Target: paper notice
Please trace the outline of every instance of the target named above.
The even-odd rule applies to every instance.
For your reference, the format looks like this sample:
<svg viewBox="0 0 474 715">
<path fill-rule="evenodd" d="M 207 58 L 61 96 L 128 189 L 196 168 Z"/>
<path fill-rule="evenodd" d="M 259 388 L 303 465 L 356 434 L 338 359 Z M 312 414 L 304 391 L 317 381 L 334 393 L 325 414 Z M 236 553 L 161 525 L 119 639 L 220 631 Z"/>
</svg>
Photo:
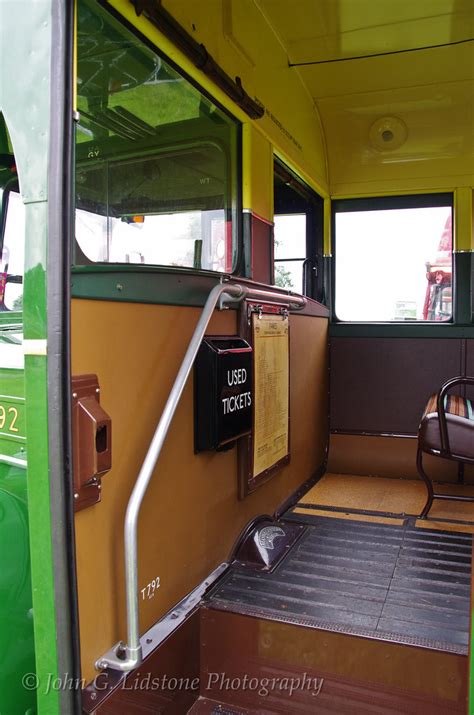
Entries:
<svg viewBox="0 0 474 715">
<path fill-rule="evenodd" d="M 289 322 L 287 316 L 264 314 L 260 315 L 253 313 L 254 380 L 254 404 L 253 479 L 288 455 L 289 441 Z"/>
</svg>

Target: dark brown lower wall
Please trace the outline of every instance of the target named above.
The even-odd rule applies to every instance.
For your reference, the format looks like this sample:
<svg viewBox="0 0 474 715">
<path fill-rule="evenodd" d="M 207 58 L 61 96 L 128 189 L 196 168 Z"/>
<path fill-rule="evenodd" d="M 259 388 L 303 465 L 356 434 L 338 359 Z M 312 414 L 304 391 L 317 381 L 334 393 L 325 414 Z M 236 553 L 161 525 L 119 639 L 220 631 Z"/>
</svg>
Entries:
<svg viewBox="0 0 474 715">
<path fill-rule="evenodd" d="M 141 633 L 146 630 L 196 586 L 227 556 L 242 527 L 258 514 L 271 513 L 317 470 L 324 460 L 328 433 L 328 366 L 327 349 L 328 319 L 294 314 L 290 317 L 291 461 L 275 477 L 241 502 L 238 498 L 237 448 L 225 452 L 193 454 L 193 378 L 188 381 L 143 505 L 139 523 L 139 590 L 159 576 L 161 585 L 154 597 L 140 601 Z M 102 502 L 76 514 L 77 566 L 82 669 L 85 680 L 93 679 L 95 660 L 125 635 L 123 552 L 123 522 L 129 496 L 201 310 L 194 308 L 87 300 L 72 300 L 72 374 L 97 373 L 100 382 L 102 406 L 112 417 L 112 469 L 102 480 Z M 237 312 L 227 311 L 214 314 L 208 334 L 236 334 Z"/>
<path fill-rule="evenodd" d="M 201 609 L 201 694 L 261 713 L 386 713 L 437 714 L 466 712 L 468 660 L 466 656 L 440 652 L 386 641 L 350 636 L 340 633 L 314 629 L 209 609 Z M 241 686 L 233 690 L 225 683 L 246 683 L 252 678 L 260 679 L 267 684 L 269 690 L 259 693 Z M 294 689 L 290 695 L 288 684 L 293 677 Z M 271 686 L 272 679 L 281 686 Z"/>
<path fill-rule="evenodd" d="M 331 377 L 331 429 L 335 431 L 407 434 L 416 434 L 423 410 L 431 394 L 435 393 L 448 378 L 471 372 L 474 367 L 474 341 L 466 339 L 358 337 L 332 337 L 330 343 Z"/>
</svg>

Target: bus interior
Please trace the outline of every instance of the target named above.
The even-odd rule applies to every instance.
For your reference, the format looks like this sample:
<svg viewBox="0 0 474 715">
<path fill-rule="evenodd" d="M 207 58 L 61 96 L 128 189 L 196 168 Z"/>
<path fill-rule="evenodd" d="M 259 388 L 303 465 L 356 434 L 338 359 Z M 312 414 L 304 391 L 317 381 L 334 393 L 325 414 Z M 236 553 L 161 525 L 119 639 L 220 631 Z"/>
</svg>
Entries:
<svg viewBox="0 0 474 715">
<path fill-rule="evenodd" d="M 468 713 L 474 517 L 474 320 L 472 296 L 474 97 L 473 8 L 469 0 L 398 2 L 362 0 L 232 0 L 198 3 L 187 0 L 78 0 L 74 22 L 75 54 L 71 108 L 73 133 L 65 365 L 69 388 L 70 471 L 63 478 L 69 517 L 68 568 L 74 587 L 68 624 L 80 687 L 74 695 L 76 711 L 95 715 L 331 713 Z M 4 344 L 18 340 L 25 281 L 25 321 L 35 317 L 27 306 L 26 264 L 33 287 L 34 254 L 20 247 L 20 234 L 34 215 L 22 183 L 23 149 L 7 112 L 0 116 L 1 249 L 0 322 Z M 32 517 L 30 536 L 32 562 L 36 549 Z M 35 619 L 36 648 L 44 635 Z M 0 408 L 0 432 L 10 417 Z"/>
</svg>

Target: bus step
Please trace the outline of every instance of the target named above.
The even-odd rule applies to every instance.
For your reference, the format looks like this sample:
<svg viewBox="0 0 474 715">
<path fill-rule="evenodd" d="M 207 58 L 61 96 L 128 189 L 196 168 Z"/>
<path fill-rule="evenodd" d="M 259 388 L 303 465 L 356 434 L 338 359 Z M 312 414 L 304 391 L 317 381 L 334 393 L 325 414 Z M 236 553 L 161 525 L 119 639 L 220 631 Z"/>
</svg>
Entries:
<svg viewBox="0 0 474 715">
<path fill-rule="evenodd" d="M 199 697 L 188 712 L 188 715 L 257 715 L 257 711 L 246 709 L 238 709 L 216 700 L 211 700 L 204 697 Z"/>
<path fill-rule="evenodd" d="M 264 715 L 303 715 L 332 713 L 358 715 L 426 715 L 464 714 L 466 709 L 468 658 L 463 655 L 426 649 L 405 644 L 324 631 L 299 625 L 223 611 L 209 607 L 201 609 L 201 695 L 215 700 L 194 703 L 191 713 L 237 712 Z M 222 711 L 210 709 L 209 702 L 228 703 Z"/>
<path fill-rule="evenodd" d="M 299 520 L 296 515 L 290 519 L 306 526 L 305 531 L 271 572 L 256 572 L 235 563 L 206 597 L 200 613 L 201 695 L 260 713 L 427 713 L 465 713 L 467 690 L 472 538 L 471 534 L 417 528 L 407 521 L 392 525 L 313 516 Z"/>
<path fill-rule="evenodd" d="M 206 600 L 211 607 L 256 617 L 320 629 L 464 655 L 468 652 L 470 609 L 472 535 L 468 534 L 414 528 L 411 524 L 384 525 L 332 518 L 313 517 L 305 521 L 306 530 L 271 573 L 256 573 L 234 565 L 214 588 Z"/>
</svg>

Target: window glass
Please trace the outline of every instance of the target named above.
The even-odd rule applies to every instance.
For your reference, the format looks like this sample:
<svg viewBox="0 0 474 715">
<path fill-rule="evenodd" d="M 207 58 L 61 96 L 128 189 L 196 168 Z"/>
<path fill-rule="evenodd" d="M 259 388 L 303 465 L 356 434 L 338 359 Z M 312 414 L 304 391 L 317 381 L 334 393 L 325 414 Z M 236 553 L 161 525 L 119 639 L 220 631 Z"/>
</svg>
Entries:
<svg viewBox="0 0 474 715">
<path fill-rule="evenodd" d="M 228 272 L 232 271 L 236 252 L 236 225 L 234 219 L 237 207 L 236 157 L 238 124 L 232 120 L 143 42 L 97 4 L 81 0 L 78 16 L 78 106 L 80 117 L 77 129 L 76 170 L 76 263 L 104 262 L 157 264 Z"/>
<path fill-rule="evenodd" d="M 306 252 L 306 214 L 290 214 L 288 215 L 275 215 L 274 220 L 275 285 L 289 289 L 302 294 L 302 278 L 303 263 Z"/>
<path fill-rule="evenodd" d="M 344 321 L 446 321 L 452 318 L 452 209 L 450 205 L 431 206 L 335 212 L 336 255 L 335 308 L 337 317 Z"/>
<path fill-rule="evenodd" d="M 306 250 L 306 214 L 292 214 L 288 215 L 275 215 L 275 249 L 274 253 L 276 259 L 280 260 L 289 258 L 295 255 L 301 258 L 305 256 Z"/>
<path fill-rule="evenodd" d="M 279 261 L 275 261 L 275 285 L 301 294 L 303 291 L 303 260 Z"/>
<path fill-rule="evenodd" d="M 20 195 L 17 191 L 10 190 L 5 197 L 7 209 L 4 226 L 3 244 L 1 248 L 0 263 L 0 310 L 22 310 L 23 304 L 24 243 L 25 231 L 25 208 Z"/>
</svg>

